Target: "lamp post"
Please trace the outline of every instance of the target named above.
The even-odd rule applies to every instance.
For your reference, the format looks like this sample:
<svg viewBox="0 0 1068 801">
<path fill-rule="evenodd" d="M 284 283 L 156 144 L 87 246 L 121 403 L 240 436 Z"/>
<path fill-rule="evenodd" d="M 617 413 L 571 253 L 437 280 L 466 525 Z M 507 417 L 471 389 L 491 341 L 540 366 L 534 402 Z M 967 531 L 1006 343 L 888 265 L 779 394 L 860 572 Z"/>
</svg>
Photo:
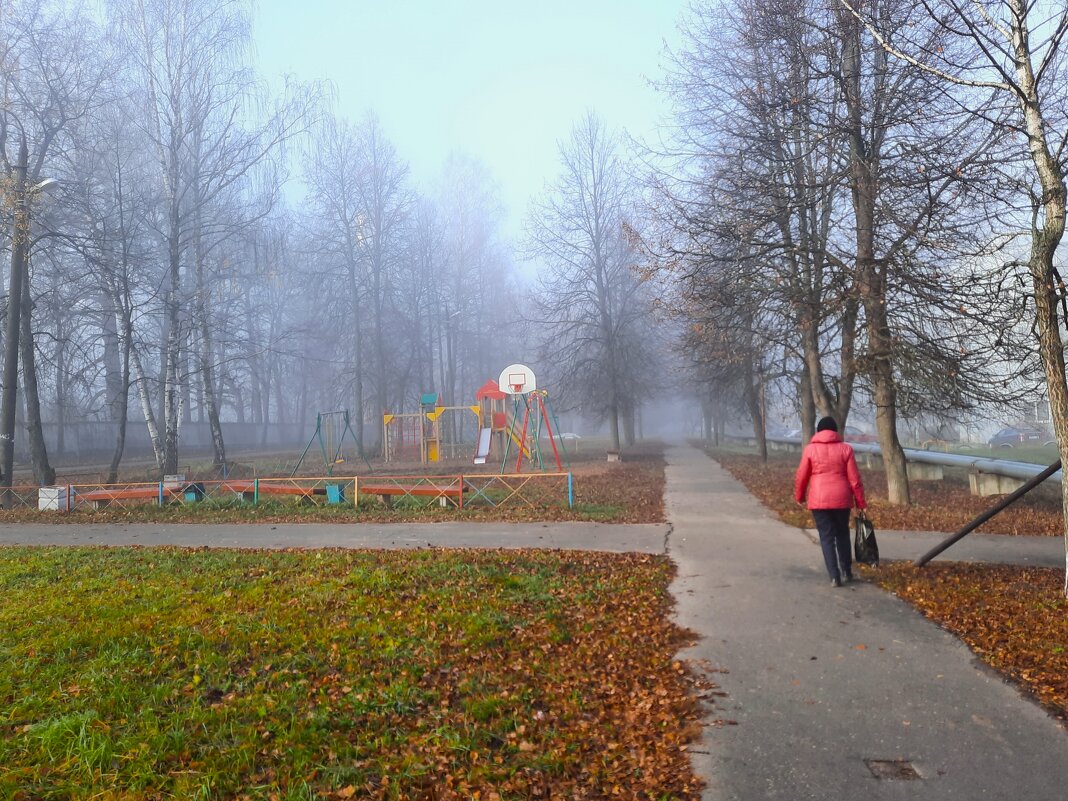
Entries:
<svg viewBox="0 0 1068 801">
<path fill-rule="evenodd" d="M 46 179 L 31 187 L 27 185 L 28 150 L 24 140 L 20 148 L 19 160 L 15 168 L 11 190 L 13 203 L 12 247 L 9 278 L 2 396 L 0 397 L 0 486 L 3 490 L 2 504 L 6 509 L 14 506 L 11 492 L 14 448 L 15 415 L 17 396 L 19 342 L 23 286 L 28 266 L 30 239 L 30 209 L 33 198 L 39 193 L 53 189 L 58 183 L 53 179 Z"/>
</svg>

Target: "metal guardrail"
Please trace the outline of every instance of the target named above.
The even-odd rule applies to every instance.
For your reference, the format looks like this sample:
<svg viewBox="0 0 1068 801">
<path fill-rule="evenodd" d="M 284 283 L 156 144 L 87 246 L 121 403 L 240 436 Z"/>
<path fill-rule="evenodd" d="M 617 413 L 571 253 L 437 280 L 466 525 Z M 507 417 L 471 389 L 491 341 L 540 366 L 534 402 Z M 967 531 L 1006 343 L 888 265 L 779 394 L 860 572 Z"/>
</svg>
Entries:
<svg viewBox="0 0 1068 801">
<path fill-rule="evenodd" d="M 994 475 L 1001 475 L 1024 481 L 1034 478 L 1045 470 L 1046 466 L 1032 463 L 957 454 L 941 453 L 905 447 L 904 452 L 907 461 L 953 467 L 959 467 Z M 881 449 L 879 445 L 871 443 L 850 443 L 855 452 L 881 456 Z M 775 437 L 767 437 L 768 441 L 801 446 L 801 438 Z M 1058 470 L 1046 480 L 1062 481 L 1062 471 Z"/>
</svg>

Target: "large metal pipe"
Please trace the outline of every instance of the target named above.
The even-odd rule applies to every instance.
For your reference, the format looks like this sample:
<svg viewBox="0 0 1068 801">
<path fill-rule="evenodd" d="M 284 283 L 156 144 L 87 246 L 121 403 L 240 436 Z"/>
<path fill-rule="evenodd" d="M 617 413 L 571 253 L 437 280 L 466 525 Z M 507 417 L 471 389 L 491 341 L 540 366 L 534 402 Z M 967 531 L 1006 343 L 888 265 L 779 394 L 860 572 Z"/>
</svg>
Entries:
<svg viewBox="0 0 1068 801">
<path fill-rule="evenodd" d="M 1008 476 L 1022 481 L 1026 481 L 1046 471 L 1043 466 L 1031 463 L 958 454 L 951 454 L 907 448 L 903 450 L 907 461 L 972 469 L 985 473 Z M 876 444 L 864 443 L 849 443 L 857 453 L 866 453 L 874 455 L 881 455 L 880 447 Z M 772 441 L 801 445 L 800 438 L 768 438 Z M 1062 480 L 1059 469 L 1048 475 L 1046 479 Z"/>
</svg>

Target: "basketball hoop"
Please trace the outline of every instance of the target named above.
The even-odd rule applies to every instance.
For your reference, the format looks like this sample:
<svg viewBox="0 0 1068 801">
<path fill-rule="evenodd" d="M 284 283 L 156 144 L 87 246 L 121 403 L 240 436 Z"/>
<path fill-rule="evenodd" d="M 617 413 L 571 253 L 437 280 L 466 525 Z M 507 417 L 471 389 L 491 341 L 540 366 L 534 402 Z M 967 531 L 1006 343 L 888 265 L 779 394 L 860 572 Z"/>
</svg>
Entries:
<svg viewBox="0 0 1068 801">
<path fill-rule="evenodd" d="M 536 390 L 536 383 L 533 371 L 524 365 L 520 364 L 513 364 L 503 370 L 498 381 L 498 385 L 506 394 L 519 395 L 527 394 Z"/>
</svg>

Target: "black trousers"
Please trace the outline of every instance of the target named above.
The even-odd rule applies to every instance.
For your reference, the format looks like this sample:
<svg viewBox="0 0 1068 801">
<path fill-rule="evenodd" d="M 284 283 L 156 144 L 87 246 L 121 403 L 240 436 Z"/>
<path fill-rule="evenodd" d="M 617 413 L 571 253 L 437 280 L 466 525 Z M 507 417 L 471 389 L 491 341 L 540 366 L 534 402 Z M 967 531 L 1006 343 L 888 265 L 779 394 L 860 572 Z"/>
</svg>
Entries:
<svg viewBox="0 0 1068 801">
<path fill-rule="evenodd" d="M 820 542 L 828 574 L 832 579 L 839 578 L 846 574 L 851 574 L 852 559 L 850 537 L 850 509 L 815 509 L 811 511 L 819 534 Z"/>
</svg>

